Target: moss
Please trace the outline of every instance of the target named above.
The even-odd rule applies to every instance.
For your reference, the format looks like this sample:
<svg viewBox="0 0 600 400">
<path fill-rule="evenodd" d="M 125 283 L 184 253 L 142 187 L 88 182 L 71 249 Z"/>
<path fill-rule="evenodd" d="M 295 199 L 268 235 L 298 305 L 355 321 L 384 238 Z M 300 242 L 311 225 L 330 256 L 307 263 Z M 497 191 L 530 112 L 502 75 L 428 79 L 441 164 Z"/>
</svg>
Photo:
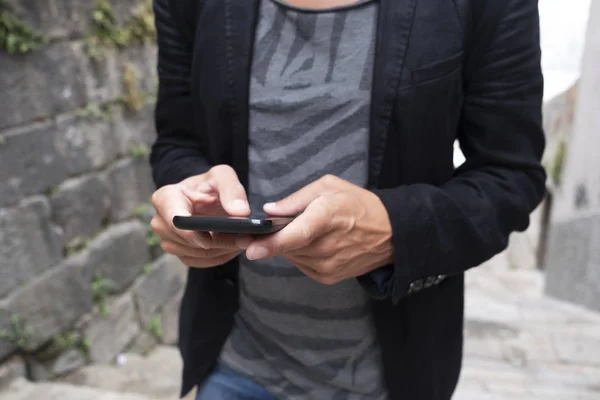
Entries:
<svg viewBox="0 0 600 400">
<path fill-rule="evenodd" d="M 32 332 L 23 319 L 17 314 L 13 314 L 10 318 L 10 328 L 6 329 L 0 330 L 0 340 L 6 340 L 14 344 L 18 348 L 22 349 L 27 346 L 27 344 L 32 334 Z"/>
<path fill-rule="evenodd" d="M 82 120 L 89 121 L 104 120 L 102 121 L 108 122 L 112 120 L 113 111 L 114 107 L 114 103 L 111 102 L 101 105 L 94 103 L 90 103 L 76 113 L 78 118 Z"/>
<path fill-rule="evenodd" d="M 80 335 L 76 332 L 69 332 L 64 334 L 55 336 L 54 339 L 55 343 L 64 351 L 76 348 L 80 340 Z"/>
<path fill-rule="evenodd" d="M 146 276 L 148 276 L 152 274 L 156 269 L 156 265 L 153 263 L 145 263 L 143 267 L 143 274 Z"/>
<path fill-rule="evenodd" d="M 135 213 L 136 217 L 141 218 L 142 218 L 152 212 L 153 208 L 152 204 L 150 203 L 142 203 L 136 208 Z"/>
<path fill-rule="evenodd" d="M 123 76 L 122 76 L 124 91 L 123 103 L 130 112 L 139 112 L 147 102 L 147 96 L 139 87 L 139 72 L 133 64 L 126 62 L 123 66 Z"/>
<path fill-rule="evenodd" d="M 157 339 L 161 339 L 163 336 L 163 331 L 162 322 L 160 316 L 153 316 L 148 323 L 147 327 L 147 331 L 153 336 Z"/>
<path fill-rule="evenodd" d="M 58 185 L 54 185 L 52 186 L 47 188 L 44 193 L 46 196 L 50 197 L 56 194 L 59 190 L 59 186 Z"/>
<path fill-rule="evenodd" d="M 110 310 L 108 306 L 107 301 L 108 296 L 114 287 L 114 283 L 111 279 L 102 278 L 98 273 L 93 281 L 91 285 L 93 300 L 97 306 L 100 314 L 104 318 L 110 316 Z"/>
<path fill-rule="evenodd" d="M 561 181 L 564 164 L 566 149 L 566 142 L 562 139 L 558 144 L 555 153 L 554 157 L 549 173 L 553 182 L 557 186 L 559 186 Z"/>
<path fill-rule="evenodd" d="M 131 156 L 137 159 L 142 159 L 147 160 L 149 156 L 149 149 L 145 146 L 135 146 L 131 148 L 130 147 L 129 153 L 130 151 Z"/>
<path fill-rule="evenodd" d="M 155 42 L 156 38 L 156 31 L 154 23 L 154 17 L 151 0 L 145 0 L 134 9 L 133 14 L 129 21 L 122 26 L 119 25 L 112 5 L 107 0 L 102 0 L 97 3 L 92 15 L 94 27 L 92 32 L 86 40 L 86 48 L 89 56 L 95 59 L 100 59 L 104 57 L 106 49 L 119 49 L 124 48 L 132 44 L 142 44 Z"/>
<path fill-rule="evenodd" d="M 85 240 L 87 241 L 82 241 L 66 248 L 64 253 L 65 257 L 70 257 L 75 255 L 88 248 L 89 246 L 90 240 Z"/>
<path fill-rule="evenodd" d="M 14 14 L 6 1 L 0 0 L 0 49 L 10 54 L 23 54 L 28 53 L 41 47 L 46 41 L 40 34 Z"/>
<path fill-rule="evenodd" d="M 148 226 L 147 233 L 147 245 L 150 247 L 155 247 L 159 245 L 161 241 L 160 237 Z"/>
</svg>

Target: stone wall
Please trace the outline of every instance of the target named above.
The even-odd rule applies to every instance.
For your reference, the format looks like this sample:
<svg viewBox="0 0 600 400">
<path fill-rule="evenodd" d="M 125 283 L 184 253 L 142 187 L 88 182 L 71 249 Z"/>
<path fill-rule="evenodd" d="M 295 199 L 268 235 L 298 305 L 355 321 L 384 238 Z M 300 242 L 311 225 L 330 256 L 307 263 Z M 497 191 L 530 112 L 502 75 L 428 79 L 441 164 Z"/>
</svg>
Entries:
<svg viewBox="0 0 600 400">
<path fill-rule="evenodd" d="M 31 379 L 44 379 L 65 373 L 87 362 L 110 362 L 121 352 L 130 348 L 143 352 L 158 342 L 172 343 L 176 341 L 176 320 L 186 270 L 176 259 L 162 254 L 148 225 L 152 210 L 148 203 L 153 187 L 147 156 L 154 137 L 153 104 L 156 88 L 156 55 L 148 3 L 144 0 L 113 0 L 114 15 L 106 2 L 87 0 L 20 0 L 0 5 L 0 54 L 0 264 L 0 364 L 24 359 Z M 19 21 L 39 35 L 39 45 L 30 52 L 27 47 L 1 42 L 6 35 L 6 18 Z"/>
</svg>

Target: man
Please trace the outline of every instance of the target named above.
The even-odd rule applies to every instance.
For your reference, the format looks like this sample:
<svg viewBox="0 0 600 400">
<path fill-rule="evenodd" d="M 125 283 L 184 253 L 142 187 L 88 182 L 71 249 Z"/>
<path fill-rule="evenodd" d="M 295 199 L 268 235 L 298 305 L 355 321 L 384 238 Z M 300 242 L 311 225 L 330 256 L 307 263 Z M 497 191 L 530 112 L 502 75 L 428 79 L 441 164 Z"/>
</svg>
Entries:
<svg viewBox="0 0 600 400">
<path fill-rule="evenodd" d="M 152 199 L 158 215 L 151 221 L 165 251 L 179 257 L 190 269 L 181 311 L 180 346 L 184 362 L 182 395 L 198 385 L 198 400 L 233 399 L 450 399 L 459 377 L 462 353 L 463 273 L 505 249 L 510 232 L 527 228 L 530 212 L 538 205 L 545 191 L 545 174 L 540 162 L 545 142 L 541 126 L 542 89 L 537 8 L 536 0 L 499 0 L 462 2 L 444 0 L 155 0 L 159 53 L 159 91 L 156 113 L 157 138 L 151 158 L 157 190 Z M 213 215 L 245 217 L 252 213 L 276 216 L 300 215 L 282 231 L 263 237 L 182 231 L 171 225 L 174 215 Z M 453 166 L 453 143 L 458 139 L 467 161 L 456 171 Z"/>
</svg>

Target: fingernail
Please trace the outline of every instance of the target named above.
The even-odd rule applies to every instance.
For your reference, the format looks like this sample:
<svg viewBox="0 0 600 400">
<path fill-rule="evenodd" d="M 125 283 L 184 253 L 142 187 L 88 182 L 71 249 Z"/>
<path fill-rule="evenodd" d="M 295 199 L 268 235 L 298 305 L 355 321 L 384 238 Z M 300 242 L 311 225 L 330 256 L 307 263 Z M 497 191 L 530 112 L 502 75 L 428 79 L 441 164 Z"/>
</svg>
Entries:
<svg viewBox="0 0 600 400">
<path fill-rule="evenodd" d="M 244 212 L 248 210 L 249 207 L 248 202 L 240 199 L 235 199 L 237 200 L 234 200 L 229 204 L 231 209 L 237 211 Z"/>
<path fill-rule="evenodd" d="M 248 237 L 240 237 L 236 239 L 235 243 L 238 248 L 243 249 L 247 249 L 250 245 L 252 243 L 252 239 Z"/>
<path fill-rule="evenodd" d="M 277 204 L 274 202 L 270 202 L 272 203 L 265 203 L 263 207 L 265 211 L 269 210 L 267 209 L 274 210 L 277 208 Z"/>
<path fill-rule="evenodd" d="M 268 256 L 268 249 L 264 247 L 260 246 L 249 248 L 246 255 L 249 260 L 256 260 L 260 259 L 265 258 Z"/>
</svg>

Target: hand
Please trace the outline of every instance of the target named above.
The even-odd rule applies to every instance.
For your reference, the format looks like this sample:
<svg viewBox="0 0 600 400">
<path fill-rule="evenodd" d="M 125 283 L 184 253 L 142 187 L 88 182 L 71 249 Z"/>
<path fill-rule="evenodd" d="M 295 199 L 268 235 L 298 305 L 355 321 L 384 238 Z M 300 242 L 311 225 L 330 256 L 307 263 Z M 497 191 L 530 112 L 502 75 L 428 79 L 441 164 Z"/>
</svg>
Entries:
<svg viewBox="0 0 600 400">
<path fill-rule="evenodd" d="M 181 230 L 173 226 L 173 217 L 177 215 L 184 216 L 198 215 L 209 216 L 223 216 L 246 217 L 250 214 L 250 210 L 245 191 L 233 169 L 228 166 L 223 165 L 214 167 L 204 174 L 191 177 L 177 184 L 165 186 L 155 192 L 152 197 L 152 202 L 157 212 L 151 223 L 152 230 L 161 238 L 161 246 L 164 251 L 178 256 L 185 265 L 196 267 L 211 267 L 221 265 L 234 258 L 250 244 L 252 239 L 250 236 L 240 235 L 198 232 Z"/>
<path fill-rule="evenodd" d="M 393 262 L 393 251 L 391 226 L 386 209 L 377 196 L 369 191 L 336 177 L 325 176 L 288 197 L 276 203 L 265 204 L 264 211 L 273 216 L 284 216 L 295 215 L 302 212 L 293 222 L 277 233 L 254 241 L 247 250 L 247 257 L 252 260 L 284 255 L 308 276 L 324 284 L 334 284 L 346 279 L 362 275 Z"/>
</svg>

